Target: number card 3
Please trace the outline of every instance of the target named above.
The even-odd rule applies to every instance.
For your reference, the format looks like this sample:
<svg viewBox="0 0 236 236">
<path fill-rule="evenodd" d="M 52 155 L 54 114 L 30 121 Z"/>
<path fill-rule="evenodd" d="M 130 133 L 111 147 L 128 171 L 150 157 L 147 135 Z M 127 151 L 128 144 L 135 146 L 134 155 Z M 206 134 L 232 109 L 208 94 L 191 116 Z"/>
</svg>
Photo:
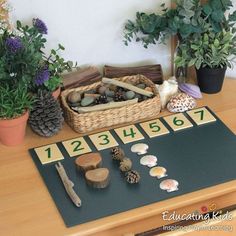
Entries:
<svg viewBox="0 0 236 236">
<path fill-rule="evenodd" d="M 36 153 L 40 161 L 43 165 L 49 163 L 57 161 L 64 159 L 64 158 L 60 150 L 56 144 L 50 144 L 52 145 L 47 145 L 42 147 L 36 148 L 34 150 Z"/>
<path fill-rule="evenodd" d="M 173 130 L 176 131 L 181 130 L 192 127 L 194 125 L 181 113 L 173 115 L 165 117 L 164 118 L 164 119 Z"/>
<path fill-rule="evenodd" d="M 149 137 L 151 138 L 159 136 L 166 134 L 170 133 L 169 132 L 169 131 L 159 119 L 155 119 L 157 120 L 153 120 L 146 122 L 140 124 L 140 125 Z"/>
<path fill-rule="evenodd" d="M 140 131 L 139 131 L 135 125 L 131 125 L 129 126 L 124 127 L 116 129 L 115 130 L 115 131 L 122 141 L 125 144 L 133 142 L 144 139 L 144 137 Z"/>
<path fill-rule="evenodd" d="M 74 157 L 75 156 L 80 155 L 91 152 L 92 151 L 87 143 L 83 137 L 79 137 L 81 138 L 77 138 L 70 140 L 62 142 L 63 145 L 70 156 L 70 157 Z"/>
<path fill-rule="evenodd" d="M 105 132 L 98 133 L 93 135 L 90 135 L 89 137 L 97 149 L 98 150 L 102 150 L 117 146 L 118 146 L 118 144 L 112 135 L 109 131 L 105 131 Z"/>
<path fill-rule="evenodd" d="M 205 108 L 198 108 L 200 109 L 195 109 L 187 112 L 187 113 L 194 121 L 197 125 L 200 125 L 216 121 L 215 117 Z"/>
</svg>

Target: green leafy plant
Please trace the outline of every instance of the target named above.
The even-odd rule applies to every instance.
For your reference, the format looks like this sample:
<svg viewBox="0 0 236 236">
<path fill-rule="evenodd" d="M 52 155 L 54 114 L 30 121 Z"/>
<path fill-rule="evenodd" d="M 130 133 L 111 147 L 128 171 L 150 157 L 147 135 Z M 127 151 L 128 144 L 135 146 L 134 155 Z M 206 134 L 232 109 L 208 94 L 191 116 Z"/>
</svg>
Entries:
<svg viewBox="0 0 236 236">
<path fill-rule="evenodd" d="M 158 14 L 154 13 L 150 14 L 137 12 L 135 21 L 129 21 L 125 24 L 124 35 L 124 42 L 127 46 L 133 39 L 137 42 L 141 42 L 146 49 L 151 44 L 155 44 L 158 42 L 165 43 L 167 38 L 171 36 L 177 36 L 179 48 L 177 48 L 177 57 L 175 61 L 177 66 L 185 66 L 184 63 L 191 65 L 196 63 L 198 68 L 200 63 L 204 66 L 208 65 L 216 66 L 231 65 L 231 61 L 228 61 L 230 54 L 234 56 L 234 50 L 232 50 L 233 41 L 235 40 L 234 35 L 236 31 L 235 25 L 236 19 L 236 11 L 235 11 L 227 16 L 226 11 L 231 9 L 233 5 L 231 0 L 209 0 L 206 4 L 201 4 L 199 0 L 175 0 L 176 6 L 174 9 L 166 8 L 164 3 L 161 6 L 161 13 Z M 197 39 L 202 41 L 202 35 L 205 35 L 209 33 L 209 28 L 212 34 L 212 39 L 220 41 L 223 37 L 231 46 L 222 48 L 218 47 L 209 49 L 207 54 L 215 57 L 214 61 L 208 62 L 210 61 L 203 62 L 208 58 L 204 57 L 199 59 L 189 57 L 190 52 L 189 41 L 194 42 L 199 51 L 195 53 L 200 55 L 203 49 L 198 48 L 201 42 L 197 43 Z M 218 62 L 216 58 L 217 53 L 221 54 L 222 50 L 224 54 Z M 230 33 L 230 37 L 223 34 L 225 31 Z"/>
<path fill-rule="evenodd" d="M 226 66 L 232 68 L 233 64 L 236 54 L 236 37 L 231 33 L 233 32 L 223 30 L 223 31 L 217 33 L 211 30 L 203 34 L 190 39 L 187 42 L 183 43 L 179 46 L 179 50 L 178 54 L 175 59 L 175 64 L 179 67 L 186 65 L 191 66 L 195 65 L 198 70 L 201 67 L 218 68 L 222 68 Z"/>
<path fill-rule="evenodd" d="M 0 119 L 10 119 L 15 118 L 25 113 L 27 109 L 28 110 L 31 109 L 34 99 L 28 92 L 28 90 L 24 83 L 19 84 L 13 88 L 6 84 L 1 83 L 0 86 Z"/>
</svg>

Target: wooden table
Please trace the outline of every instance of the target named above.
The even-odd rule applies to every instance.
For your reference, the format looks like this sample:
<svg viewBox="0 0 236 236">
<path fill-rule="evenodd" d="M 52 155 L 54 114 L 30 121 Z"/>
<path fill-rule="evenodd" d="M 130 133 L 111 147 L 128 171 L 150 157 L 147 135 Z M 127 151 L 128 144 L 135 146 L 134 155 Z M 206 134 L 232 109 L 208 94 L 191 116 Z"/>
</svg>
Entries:
<svg viewBox="0 0 236 236">
<path fill-rule="evenodd" d="M 57 135 L 51 138 L 43 138 L 35 135 L 28 127 L 24 143 L 20 146 L 16 147 L 6 147 L 0 144 L 0 235 L 58 235 L 92 235 L 101 236 L 129 235 L 133 233 L 138 233 L 172 223 L 172 221 L 163 221 L 162 216 L 162 212 L 166 210 L 172 211 L 176 210 L 180 213 L 189 213 L 194 211 L 205 205 L 216 204 L 217 209 L 228 207 L 236 204 L 236 180 L 230 182 L 187 194 L 164 201 L 139 208 L 71 228 L 66 228 L 60 215 L 43 182 L 40 175 L 28 153 L 28 149 L 37 146 L 72 138 L 79 135 L 73 131 L 65 124 L 62 131 Z M 222 93 L 214 95 L 204 95 L 204 98 L 198 102 L 198 106 L 208 105 L 236 135 L 236 80 L 226 79 Z M 160 115 L 167 115 L 166 110 Z M 234 234 L 235 235 L 236 229 L 235 225 Z"/>
</svg>

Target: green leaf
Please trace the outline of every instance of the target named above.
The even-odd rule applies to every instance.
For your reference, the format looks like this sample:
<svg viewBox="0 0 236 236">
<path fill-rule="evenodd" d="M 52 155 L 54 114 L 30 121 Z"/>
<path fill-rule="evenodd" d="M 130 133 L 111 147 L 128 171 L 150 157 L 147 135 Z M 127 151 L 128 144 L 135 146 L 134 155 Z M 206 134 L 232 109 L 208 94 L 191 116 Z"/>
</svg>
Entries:
<svg viewBox="0 0 236 236">
<path fill-rule="evenodd" d="M 212 9 L 210 5 L 209 4 L 205 4 L 203 7 L 203 11 L 206 15 L 210 15 L 212 13 Z"/>
<path fill-rule="evenodd" d="M 63 46 L 60 44 L 58 44 L 58 45 L 61 50 L 65 50 L 64 46 Z"/>
</svg>

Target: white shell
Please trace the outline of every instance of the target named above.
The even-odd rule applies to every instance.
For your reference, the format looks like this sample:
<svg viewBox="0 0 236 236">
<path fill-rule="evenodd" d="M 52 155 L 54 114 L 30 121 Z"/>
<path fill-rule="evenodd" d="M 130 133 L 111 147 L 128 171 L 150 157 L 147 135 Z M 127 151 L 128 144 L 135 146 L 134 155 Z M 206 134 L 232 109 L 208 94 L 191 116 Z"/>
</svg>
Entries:
<svg viewBox="0 0 236 236">
<path fill-rule="evenodd" d="M 134 153 L 138 153 L 136 154 L 141 155 L 146 154 L 149 147 L 147 144 L 141 143 L 137 143 L 139 144 L 135 144 L 131 147 L 131 151 Z"/>
<path fill-rule="evenodd" d="M 178 189 L 178 185 L 179 185 L 178 181 L 177 181 L 173 179 L 165 179 L 167 180 L 163 180 L 160 184 L 160 188 L 163 190 L 166 190 L 167 192 L 171 192 L 179 190 Z"/>
<path fill-rule="evenodd" d="M 157 157 L 153 155 L 145 155 L 147 156 L 143 156 L 140 160 L 140 164 L 146 166 L 150 167 L 149 168 L 153 167 L 157 165 Z"/>
<path fill-rule="evenodd" d="M 155 177 L 157 177 L 159 179 L 164 177 L 168 175 L 166 173 L 167 171 L 164 167 L 158 166 L 157 167 L 153 167 L 149 172 L 150 176 Z"/>
<path fill-rule="evenodd" d="M 175 113 L 180 112 L 182 112 L 193 109 L 195 106 L 196 108 L 196 100 L 192 97 L 184 93 L 180 93 L 172 97 L 167 105 L 167 109 L 171 112 Z"/>
<path fill-rule="evenodd" d="M 160 95 L 161 105 L 162 103 L 162 108 L 165 108 L 167 103 L 168 103 L 170 99 L 173 95 L 177 94 L 178 90 L 178 84 L 175 77 L 171 77 L 169 80 L 165 80 L 162 85 L 157 85 L 157 89 Z"/>
</svg>

